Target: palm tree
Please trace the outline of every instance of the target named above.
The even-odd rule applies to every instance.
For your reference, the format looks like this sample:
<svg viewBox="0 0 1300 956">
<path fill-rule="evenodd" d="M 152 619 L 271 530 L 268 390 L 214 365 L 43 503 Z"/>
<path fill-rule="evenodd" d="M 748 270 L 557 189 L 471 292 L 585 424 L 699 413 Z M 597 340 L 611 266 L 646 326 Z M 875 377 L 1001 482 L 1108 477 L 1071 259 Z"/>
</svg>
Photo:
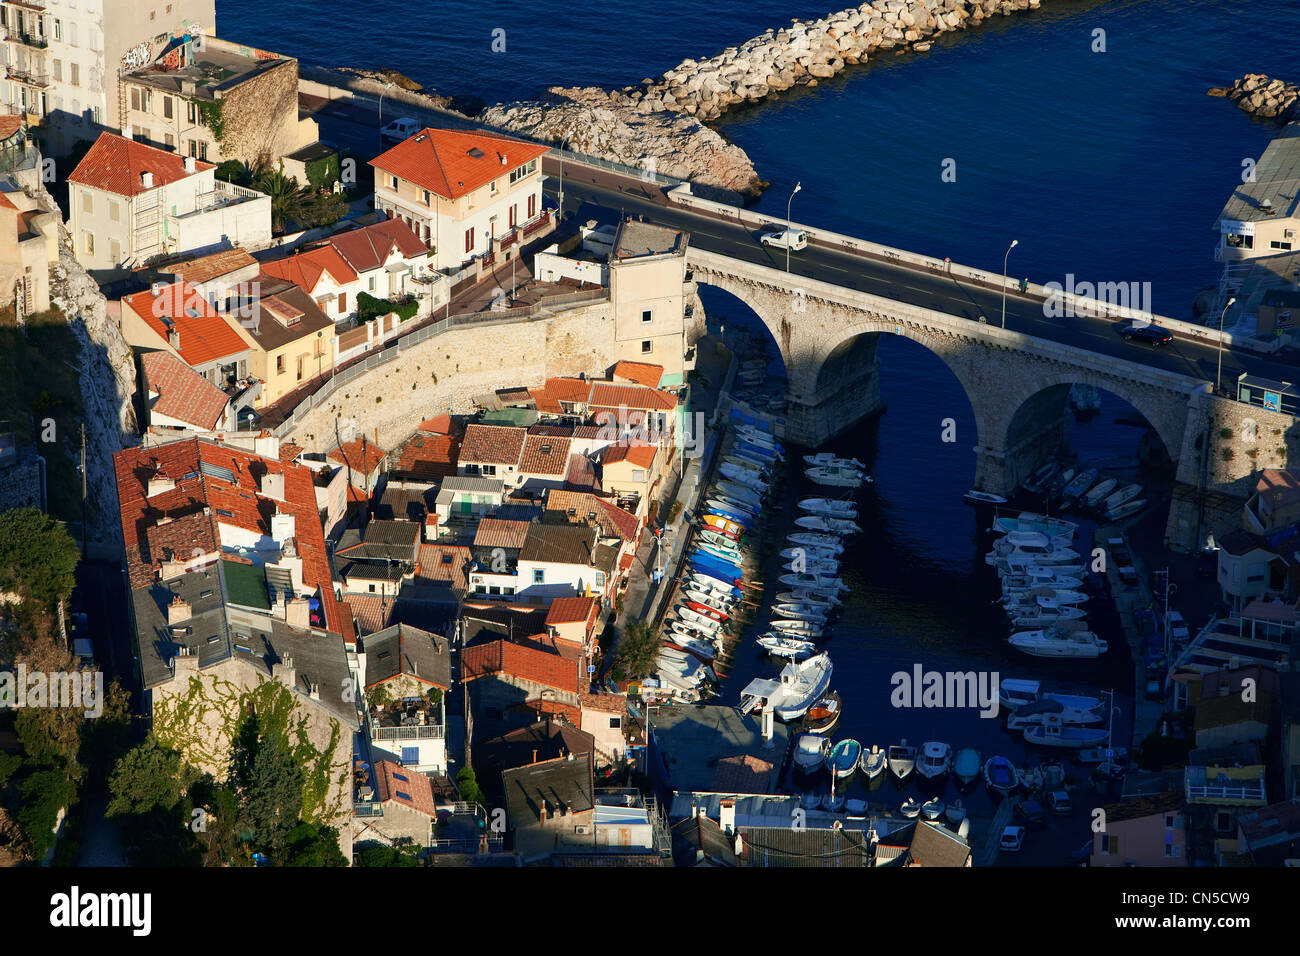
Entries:
<svg viewBox="0 0 1300 956">
<path fill-rule="evenodd" d="M 264 173 L 256 182 L 255 188 L 271 197 L 272 227 L 275 234 L 283 233 L 287 223 L 298 220 L 301 216 L 303 196 L 296 179 L 285 175 L 282 170 L 275 170 Z"/>
</svg>

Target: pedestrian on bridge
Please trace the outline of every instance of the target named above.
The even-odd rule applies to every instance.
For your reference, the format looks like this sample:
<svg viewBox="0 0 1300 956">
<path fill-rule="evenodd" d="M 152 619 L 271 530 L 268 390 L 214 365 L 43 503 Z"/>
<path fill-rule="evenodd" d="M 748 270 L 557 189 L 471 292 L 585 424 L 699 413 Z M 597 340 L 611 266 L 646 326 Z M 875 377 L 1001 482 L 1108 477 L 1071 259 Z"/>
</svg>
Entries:
<svg viewBox="0 0 1300 956">
<path fill-rule="evenodd" d="M 1029 282 L 1028 278 L 1025 278 L 1020 281 L 1019 289 L 1022 294 L 1027 292 L 1028 282 Z"/>
</svg>

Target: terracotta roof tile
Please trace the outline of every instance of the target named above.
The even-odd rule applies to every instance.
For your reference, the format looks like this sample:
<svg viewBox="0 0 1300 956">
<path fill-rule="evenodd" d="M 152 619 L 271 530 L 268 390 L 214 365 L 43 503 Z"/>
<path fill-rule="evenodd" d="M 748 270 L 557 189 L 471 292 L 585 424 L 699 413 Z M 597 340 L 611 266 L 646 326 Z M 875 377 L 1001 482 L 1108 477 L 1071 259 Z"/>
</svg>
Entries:
<svg viewBox="0 0 1300 956">
<path fill-rule="evenodd" d="M 104 190 L 126 197 L 132 197 L 146 191 L 141 178 L 142 173 L 149 172 L 153 175 L 153 188 L 179 181 L 193 174 L 184 172 L 184 156 L 125 138 L 118 134 L 106 131 L 101 134 L 67 179 L 72 182 Z M 196 172 L 215 168 L 212 163 L 195 160 Z"/>
<path fill-rule="evenodd" d="M 243 249 L 235 248 L 181 262 L 170 264 L 159 268 L 160 272 L 179 276 L 183 281 L 196 284 L 201 284 L 250 266 L 258 265 L 257 260 Z"/>
<path fill-rule="evenodd" d="M 450 415 L 444 413 L 433 417 L 420 423 L 417 430 L 440 435 L 455 435 L 454 424 Z"/>
<path fill-rule="evenodd" d="M 486 517 L 479 520 L 473 544 L 477 547 L 518 549 L 522 547 L 530 525 L 528 521 L 507 520 Z"/>
<path fill-rule="evenodd" d="M 322 276 L 328 274 L 336 285 L 345 285 L 359 279 L 356 273 L 332 246 L 324 246 L 281 259 L 266 261 L 261 264 L 261 272 L 266 275 L 288 281 L 314 295 Z"/>
<path fill-rule="evenodd" d="M 458 592 L 464 592 L 468 589 L 467 567 L 472 558 L 469 548 L 462 546 L 452 546 L 423 543 L 419 546 L 417 562 L 417 577 L 446 585 Z"/>
<path fill-rule="evenodd" d="M 535 475 L 561 477 L 566 474 L 569 462 L 570 439 L 538 435 L 529 435 L 525 440 L 519 465 L 519 472 Z"/>
<path fill-rule="evenodd" d="M 570 523 L 590 524 L 594 521 L 599 522 L 604 534 L 617 536 L 626 541 L 635 538 L 638 525 L 637 518 L 610 501 L 589 493 L 566 490 L 553 490 L 547 495 L 546 510 L 562 512 Z"/>
<path fill-rule="evenodd" d="M 394 218 L 368 226 L 333 235 L 327 240 L 329 245 L 356 273 L 368 272 L 384 266 L 395 249 L 403 259 L 409 259 L 425 256 L 429 250 L 404 221 Z"/>
<path fill-rule="evenodd" d="M 372 442 L 355 439 L 331 451 L 327 457 L 337 464 L 352 468 L 356 472 L 369 473 L 381 465 L 387 453 Z"/>
<path fill-rule="evenodd" d="M 211 430 L 215 428 L 226 410 L 228 399 L 225 393 L 212 384 L 175 356 L 165 351 L 145 352 L 141 357 L 141 363 L 148 389 L 159 396 L 150 409 L 151 413 L 161 415 L 187 423 L 201 430 Z"/>
<path fill-rule="evenodd" d="M 487 425 L 475 423 L 467 426 L 459 457 L 460 462 L 481 463 L 518 466 L 527 434 L 525 429 L 512 426 Z"/>
<path fill-rule="evenodd" d="M 378 760 L 373 767 L 376 796 L 379 802 L 392 801 L 433 818 L 437 816 L 437 807 L 430 780 L 425 774 L 413 771 L 389 760 Z"/>
<path fill-rule="evenodd" d="M 180 341 L 176 350 L 184 361 L 192 367 L 248 351 L 250 347 L 235 329 L 229 319 L 216 312 L 191 284 L 179 281 L 160 284 L 159 291 L 145 290 L 126 297 L 122 301 L 152 329 L 164 343 L 169 341 L 169 326 L 175 330 Z"/>
<path fill-rule="evenodd" d="M 588 402 L 591 408 L 617 409 L 623 407 L 630 409 L 641 409 L 666 411 L 677 409 L 678 403 L 675 397 L 663 391 L 641 385 L 629 385 L 600 382 L 593 382 Z"/>
<path fill-rule="evenodd" d="M 610 446 L 605 451 L 602 464 L 606 466 L 628 460 L 639 468 L 648 469 L 652 466 L 657 449 L 656 445 L 636 442 L 626 442 Z"/>
<path fill-rule="evenodd" d="M 594 598 L 587 596 L 580 597 L 565 597 L 557 598 L 551 603 L 546 619 L 546 625 L 551 626 L 567 623 L 585 623 L 589 622 L 597 605 Z"/>
<path fill-rule="evenodd" d="M 459 441 L 450 435 L 419 432 L 409 438 L 390 455 L 390 471 L 395 477 L 430 481 L 455 474 L 459 455 Z"/>
<path fill-rule="evenodd" d="M 394 174 L 442 197 L 456 199 L 508 174 L 512 170 L 547 152 L 547 147 L 496 134 L 426 128 L 373 159 L 370 164 L 377 169 Z"/>
<path fill-rule="evenodd" d="M 627 380 L 656 389 L 663 377 L 664 368 L 659 365 L 625 360 L 616 363 L 611 373 L 613 377 Z"/>
<path fill-rule="evenodd" d="M 469 681 L 498 674 L 503 674 L 575 694 L 579 692 L 578 669 L 576 661 L 525 645 L 497 640 L 464 649 L 461 653 L 462 680 Z"/>
</svg>

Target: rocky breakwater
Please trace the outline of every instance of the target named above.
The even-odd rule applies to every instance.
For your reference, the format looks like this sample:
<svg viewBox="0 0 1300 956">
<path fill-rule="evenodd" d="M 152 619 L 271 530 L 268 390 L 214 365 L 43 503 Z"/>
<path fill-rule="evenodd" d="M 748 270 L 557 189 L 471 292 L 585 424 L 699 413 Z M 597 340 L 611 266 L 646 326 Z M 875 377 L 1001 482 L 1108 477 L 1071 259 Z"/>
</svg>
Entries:
<svg viewBox="0 0 1300 956">
<path fill-rule="evenodd" d="M 476 117 L 479 121 L 502 130 L 564 147 L 576 152 L 692 182 L 695 193 L 723 202 L 738 203 L 746 196 L 757 195 L 767 184 L 760 180 L 748 155 L 694 118 L 674 112 L 630 108 L 615 95 L 598 88 L 554 88 L 549 89 L 547 99 L 495 105 Z"/>
<path fill-rule="evenodd" d="M 770 31 L 704 61 L 688 59 L 665 73 L 660 81 L 645 80 L 640 87 L 628 87 L 612 95 L 614 104 L 650 114 L 673 112 L 687 114 L 708 122 L 743 103 L 755 103 L 796 86 L 813 86 L 884 49 L 928 51 L 934 37 L 981 23 L 990 17 L 1038 8 L 1041 0 L 876 0 L 812 21 L 795 20 L 790 27 Z"/>
<path fill-rule="evenodd" d="M 1300 85 L 1290 84 L 1263 74 L 1247 74 L 1229 87 L 1213 88 L 1207 92 L 1212 96 L 1223 96 L 1235 103 L 1240 109 L 1252 115 L 1267 118 L 1275 118 L 1287 121 L 1300 118 Z"/>
</svg>

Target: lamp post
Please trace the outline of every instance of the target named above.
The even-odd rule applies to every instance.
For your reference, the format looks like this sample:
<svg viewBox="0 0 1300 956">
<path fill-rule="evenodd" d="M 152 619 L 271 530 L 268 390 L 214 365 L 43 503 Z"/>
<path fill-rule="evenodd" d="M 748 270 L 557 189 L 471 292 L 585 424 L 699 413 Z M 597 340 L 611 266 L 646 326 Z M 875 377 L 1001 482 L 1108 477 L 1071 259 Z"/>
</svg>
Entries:
<svg viewBox="0 0 1300 956">
<path fill-rule="evenodd" d="M 382 104 L 383 98 L 388 89 L 390 89 L 394 84 L 393 82 L 389 82 L 380 93 L 379 100 L 379 108 L 378 112 L 379 118 L 379 124 L 381 135 L 383 127 L 382 118 Z"/>
<path fill-rule="evenodd" d="M 789 198 L 787 205 L 787 228 L 785 237 L 787 251 L 786 270 L 787 274 L 790 269 L 790 246 L 791 206 L 794 195 L 801 190 L 801 182 L 797 182 Z"/>
<path fill-rule="evenodd" d="M 1222 353 L 1223 347 L 1222 339 L 1223 337 L 1224 319 L 1226 312 L 1235 302 L 1235 297 L 1230 297 L 1227 301 L 1221 313 L 1219 327 L 1220 337 L 1219 335 L 1216 379 L 1216 385 L 1215 389 L 1216 395 L 1219 391 L 1221 386 Z"/>
<path fill-rule="evenodd" d="M 1007 261 L 1011 250 L 1018 245 L 1018 240 L 1013 239 L 1004 255 L 1004 266 L 1002 292 L 1002 316 L 1001 327 L 1005 330 L 1006 306 Z"/>
<path fill-rule="evenodd" d="M 573 130 L 570 130 L 561 140 L 559 148 L 559 175 L 558 198 L 558 218 L 563 219 L 563 203 L 564 199 L 563 180 L 563 154 L 566 143 L 572 134 Z"/>
</svg>

